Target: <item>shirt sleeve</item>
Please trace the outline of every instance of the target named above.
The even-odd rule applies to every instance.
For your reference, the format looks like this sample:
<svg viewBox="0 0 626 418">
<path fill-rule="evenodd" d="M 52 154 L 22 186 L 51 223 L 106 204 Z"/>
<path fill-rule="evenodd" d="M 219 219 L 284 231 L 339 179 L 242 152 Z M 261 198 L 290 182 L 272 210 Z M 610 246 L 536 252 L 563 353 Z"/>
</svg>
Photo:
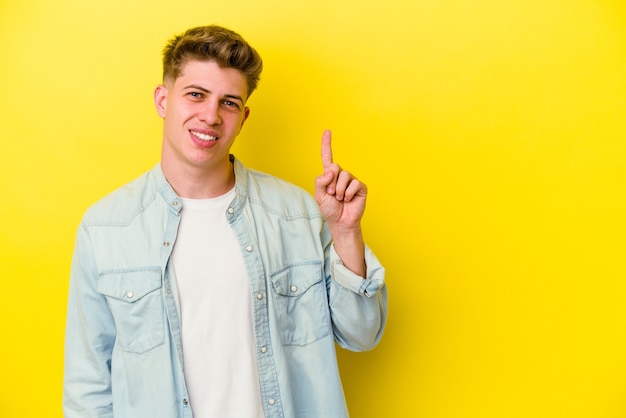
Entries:
<svg viewBox="0 0 626 418">
<path fill-rule="evenodd" d="M 330 244 L 327 250 L 326 265 L 329 294 L 329 303 L 335 340 L 342 347 L 354 351 L 365 351 L 374 348 L 381 339 L 386 322 L 387 310 L 387 289 L 385 283 L 385 270 L 369 247 L 365 246 L 366 278 L 360 277 L 345 267 L 335 250 L 334 245 Z"/>
<path fill-rule="evenodd" d="M 104 296 L 96 291 L 98 277 L 92 247 L 87 230 L 82 224 L 78 232 L 72 262 L 69 291 L 65 341 L 63 410 L 65 418 L 96 418 L 113 417 L 110 368 L 112 351 L 115 340 L 115 325 Z"/>
</svg>

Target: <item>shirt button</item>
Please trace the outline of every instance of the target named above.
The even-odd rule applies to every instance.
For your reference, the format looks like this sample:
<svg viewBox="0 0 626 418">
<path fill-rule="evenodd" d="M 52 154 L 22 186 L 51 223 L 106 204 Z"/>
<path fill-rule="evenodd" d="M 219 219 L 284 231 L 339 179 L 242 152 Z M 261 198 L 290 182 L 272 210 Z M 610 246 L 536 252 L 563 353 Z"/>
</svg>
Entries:
<svg viewBox="0 0 626 418">
<path fill-rule="evenodd" d="M 134 297 L 134 292 L 130 291 L 127 293 L 127 297 L 130 299 Z"/>
<path fill-rule="evenodd" d="M 268 400 L 269 405 L 273 405 L 275 404 L 275 400 L 273 399 L 269 399 L 269 402 Z"/>
<path fill-rule="evenodd" d="M 292 285 L 290 289 L 292 292 L 296 292 L 298 290 L 297 286 L 293 285 Z"/>
<path fill-rule="evenodd" d="M 162 244 L 166 247 L 168 247 L 170 244 L 170 242 L 166 241 Z"/>
<path fill-rule="evenodd" d="M 179 202 L 177 201 L 175 201 L 171 204 L 175 207 L 177 207 L 179 204 Z"/>
<path fill-rule="evenodd" d="M 262 346 L 264 347 L 261 347 L 260 351 L 263 353 L 266 353 L 267 351 L 267 350 L 266 346 Z"/>
<path fill-rule="evenodd" d="M 187 399 L 183 399 L 183 403 L 186 407 L 188 404 L 189 403 Z"/>
<path fill-rule="evenodd" d="M 246 249 L 248 252 L 252 252 L 253 251 L 253 247 L 250 245 L 249 244 L 246 248 Z"/>
<path fill-rule="evenodd" d="M 257 297 L 258 300 L 262 300 L 263 299 L 263 295 L 262 293 L 258 293 L 256 297 Z"/>
<path fill-rule="evenodd" d="M 227 210 L 229 214 L 233 214 L 234 212 L 234 208 L 230 207 L 231 208 L 227 208 L 229 209 Z"/>
</svg>

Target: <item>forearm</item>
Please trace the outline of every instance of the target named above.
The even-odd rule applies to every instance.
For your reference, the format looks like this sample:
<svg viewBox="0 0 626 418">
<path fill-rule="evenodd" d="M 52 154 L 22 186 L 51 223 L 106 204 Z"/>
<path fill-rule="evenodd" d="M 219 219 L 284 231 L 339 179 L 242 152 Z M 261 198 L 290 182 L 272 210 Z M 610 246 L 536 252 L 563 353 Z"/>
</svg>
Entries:
<svg viewBox="0 0 626 418">
<path fill-rule="evenodd" d="M 367 270 L 365 277 L 359 277 L 347 268 L 340 259 L 333 245 L 329 254 L 330 268 L 329 273 L 332 278 L 330 284 L 330 305 L 335 337 L 340 346 L 355 351 L 369 350 L 375 346 L 381 338 L 386 320 L 387 306 L 387 290 L 384 284 L 385 271 L 373 253 L 365 246 L 365 255 Z"/>
<path fill-rule="evenodd" d="M 345 267 L 360 277 L 365 278 L 367 269 L 365 261 L 365 246 L 362 234 L 361 227 L 353 230 L 341 230 L 338 228 L 331 228 L 331 234 L 333 238 L 334 248 L 342 263 Z"/>
<path fill-rule="evenodd" d="M 110 326 L 103 327 L 105 321 L 95 317 L 93 310 L 84 308 L 82 303 L 70 300 L 66 329 L 64 376 L 64 386 L 63 409 L 66 417 L 107 417 L 112 416 L 112 399 L 110 366 L 112 345 L 114 340 Z M 97 300 L 84 301 L 93 307 Z M 76 297 L 71 294 L 71 298 Z"/>
<path fill-rule="evenodd" d="M 65 343 L 64 386 L 63 409 L 66 417 L 112 417 L 111 384 L 110 365 L 112 349 L 115 339 L 115 326 L 103 296 L 96 291 L 97 274 L 90 241 L 87 233 L 81 227 L 79 231 L 73 256 L 68 303 Z"/>
</svg>

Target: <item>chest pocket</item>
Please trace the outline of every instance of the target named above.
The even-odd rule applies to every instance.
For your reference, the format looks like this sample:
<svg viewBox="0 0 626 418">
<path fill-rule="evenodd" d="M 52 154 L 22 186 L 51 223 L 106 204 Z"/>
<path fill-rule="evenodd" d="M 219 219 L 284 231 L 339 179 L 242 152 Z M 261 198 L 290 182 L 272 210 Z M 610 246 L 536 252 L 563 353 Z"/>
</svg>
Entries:
<svg viewBox="0 0 626 418">
<path fill-rule="evenodd" d="M 288 266 L 274 273 L 270 277 L 273 289 L 275 312 L 281 334 L 281 342 L 285 345 L 303 345 L 308 344 L 328 335 L 331 331 L 330 320 L 324 277 L 321 262 L 312 262 Z"/>
<path fill-rule="evenodd" d="M 97 291 L 107 297 L 107 301 L 115 321 L 117 332 L 117 338 L 122 350 L 135 353 L 143 353 L 163 343 L 165 335 L 164 309 L 161 289 L 162 285 L 160 270 L 142 270 L 103 275 L 98 279 Z"/>
</svg>

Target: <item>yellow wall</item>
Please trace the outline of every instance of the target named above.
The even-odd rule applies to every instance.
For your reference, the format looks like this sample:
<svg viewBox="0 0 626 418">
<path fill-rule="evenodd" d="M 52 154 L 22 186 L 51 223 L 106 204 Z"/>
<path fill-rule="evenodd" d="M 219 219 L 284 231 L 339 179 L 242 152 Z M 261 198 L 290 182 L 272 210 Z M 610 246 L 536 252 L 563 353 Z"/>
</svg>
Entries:
<svg viewBox="0 0 626 418">
<path fill-rule="evenodd" d="M 159 158 L 160 121 L 152 107 L 152 91 L 160 77 L 160 51 L 166 39 L 194 24 L 220 23 L 241 32 L 263 54 L 266 68 L 259 88 L 250 101 L 252 113 L 234 151 L 249 165 L 281 176 L 310 189 L 320 169 L 318 140 L 324 127 L 334 129 L 336 159 L 364 179 L 371 189 L 365 223 L 367 239 L 389 270 L 390 312 L 385 339 L 375 351 L 361 354 L 339 352 L 346 394 L 353 417 L 493 418 L 617 418 L 626 416 L 626 221 L 626 122 L 626 7 L 622 0 L 332 0 L 211 2 L 196 0 L 163 1 L 3 0 L 0 4 L 0 192 L 1 281 L 0 286 L 0 417 L 61 417 L 63 333 L 69 265 L 75 230 L 86 207 L 101 196 L 153 166 Z"/>
</svg>

